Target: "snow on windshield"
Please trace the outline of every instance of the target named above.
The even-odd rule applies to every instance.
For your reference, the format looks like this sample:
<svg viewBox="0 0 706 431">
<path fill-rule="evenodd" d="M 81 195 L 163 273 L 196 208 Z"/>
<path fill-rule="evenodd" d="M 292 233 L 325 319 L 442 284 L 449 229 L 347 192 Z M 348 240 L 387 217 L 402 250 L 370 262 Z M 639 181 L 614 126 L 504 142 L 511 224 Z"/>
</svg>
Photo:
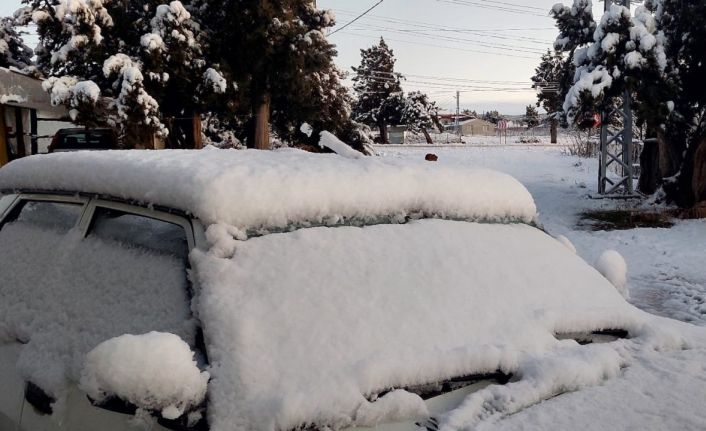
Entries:
<svg viewBox="0 0 706 431">
<path fill-rule="evenodd" d="M 242 229 L 285 228 L 295 224 L 339 224 L 351 219 L 369 222 L 380 218 L 402 220 L 408 217 L 430 217 L 499 222 L 532 222 L 536 215 L 535 203 L 525 187 L 508 175 L 489 170 L 442 166 L 429 162 L 373 158 L 350 159 L 334 154 L 312 154 L 297 150 L 286 149 L 270 152 L 253 150 L 128 152 L 122 151 L 85 152 L 43 155 L 14 161 L 0 171 L 0 189 L 69 190 L 104 194 L 190 211 L 206 224 L 225 223 Z"/>
<path fill-rule="evenodd" d="M 307 229 L 232 242 L 230 251 L 217 247 L 210 253 L 197 251 L 192 254 L 201 291 L 198 302 L 209 350 L 213 379 L 209 386 L 209 417 L 212 430 L 284 430 L 308 424 L 338 427 L 363 423 L 388 408 L 370 406 L 369 399 L 382 392 L 477 373 L 503 372 L 532 375 L 532 358 L 551 357 L 553 352 L 560 355 L 530 381 L 540 389 L 527 395 L 526 403 L 548 395 L 558 386 L 575 382 L 586 385 L 616 374 L 624 361 L 614 350 L 586 349 L 573 341 L 559 341 L 553 334 L 619 328 L 640 334 L 645 316 L 625 302 L 614 286 L 558 241 L 529 226 L 426 220 L 399 225 Z M 397 397 L 410 403 L 406 409 L 396 402 L 392 410 L 418 412 L 418 396 Z M 215 242 L 229 231 L 215 226 L 208 237 Z"/>
</svg>

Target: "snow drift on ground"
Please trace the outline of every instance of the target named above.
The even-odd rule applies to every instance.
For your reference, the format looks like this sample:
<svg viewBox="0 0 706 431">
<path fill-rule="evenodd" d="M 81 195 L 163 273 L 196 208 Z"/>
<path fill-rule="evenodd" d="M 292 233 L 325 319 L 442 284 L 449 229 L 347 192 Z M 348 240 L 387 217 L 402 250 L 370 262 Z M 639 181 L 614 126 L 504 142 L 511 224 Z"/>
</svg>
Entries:
<svg viewBox="0 0 706 431">
<path fill-rule="evenodd" d="M 50 154 L 17 160 L 0 170 L 0 189 L 28 189 L 80 191 L 98 193 L 181 209 L 193 213 L 206 224 L 224 223 L 244 229 L 269 228 L 285 228 L 293 224 L 338 224 L 352 219 L 370 222 L 379 218 L 404 220 L 408 216 L 420 216 L 505 222 L 531 222 L 537 213 L 534 202 L 524 186 L 509 176 L 486 170 L 452 169 L 423 161 L 403 162 L 374 158 L 350 159 L 334 154 L 312 154 L 297 150 L 263 151 L 176 151 L 106 151 Z"/>
<path fill-rule="evenodd" d="M 162 416 L 168 419 L 176 419 L 186 411 L 201 404 L 205 398 L 209 376 L 208 372 L 201 372 L 194 360 L 190 346 L 174 334 L 154 332 L 141 335 L 124 335 L 102 342 L 87 354 L 79 386 L 93 399 L 100 402 L 111 396 L 116 396 L 143 409 L 161 412 Z"/>
<path fill-rule="evenodd" d="M 214 253 L 195 251 L 191 256 L 201 288 L 198 300 L 212 365 L 212 380 L 209 386 L 209 420 L 213 430 L 282 430 L 310 424 L 338 427 L 356 424 L 356 411 L 365 411 L 369 397 L 392 388 L 402 388 L 477 373 L 501 371 L 536 375 L 526 384 L 538 387 L 527 396 L 526 405 L 552 394 L 558 387 L 594 384 L 617 373 L 624 361 L 612 349 L 589 349 L 557 340 L 553 334 L 621 328 L 636 336 L 647 332 L 645 316 L 628 304 L 608 281 L 555 239 L 527 225 L 482 224 L 439 220 L 424 220 L 401 225 L 381 225 L 365 227 L 311 228 L 283 234 L 274 234 L 231 243 L 233 256 L 225 256 L 222 246 Z M 221 244 L 233 239 L 230 233 L 221 228 L 213 235 L 225 236 Z M 414 406 L 392 410 L 416 411 Z"/>
</svg>

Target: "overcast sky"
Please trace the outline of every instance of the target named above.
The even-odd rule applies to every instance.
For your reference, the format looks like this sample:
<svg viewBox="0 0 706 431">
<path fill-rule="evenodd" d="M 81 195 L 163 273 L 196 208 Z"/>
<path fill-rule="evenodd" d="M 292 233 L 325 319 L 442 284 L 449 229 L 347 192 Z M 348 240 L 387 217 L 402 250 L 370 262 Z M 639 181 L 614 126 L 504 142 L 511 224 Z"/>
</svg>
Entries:
<svg viewBox="0 0 706 431">
<path fill-rule="evenodd" d="M 549 48 L 557 33 L 547 12 L 557 0 L 384 0 L 372 12 L 328 38 L 338 46 L 337 65 L 346 70 L 360 62 L 360 49 L 372 46 L 382 35 L 393 49 L 397 60 L 397 70 L 408 77 L 403 85 L 404 91 L 421 90 L 427 93 L 444 108 L 455 109 L 455 90 L 461 90 L 461 107 L 483 111 L 495 109 L 507 114 L 524 114 L 524 107 L 536 101 L 535 93 L 530 87 L 530 79 L 542 53 Z M 334 32 L 380 0 L 318 0 L 318 7 L 335 10 L 338 24 Z M 20 4 L 20 0 L 0 0 L 0 15 L 10 15 Z M 594 12 L 598 17 L 603 7 L 602 2 L 594 1 Z"/>
</svg>

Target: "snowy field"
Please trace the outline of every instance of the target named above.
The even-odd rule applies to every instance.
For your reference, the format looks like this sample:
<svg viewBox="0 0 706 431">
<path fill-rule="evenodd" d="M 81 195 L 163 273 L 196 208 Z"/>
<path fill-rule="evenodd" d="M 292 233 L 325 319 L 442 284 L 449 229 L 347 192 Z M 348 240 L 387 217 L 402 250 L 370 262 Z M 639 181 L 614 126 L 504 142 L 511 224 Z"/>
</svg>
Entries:
<svg viewBox="0 0 706 431">
<path fill-rule="evenodd" d="M 565 146 L 527 145 L 506 147 L 498 146 L 496 137 L 494 146 L 491 139 L 477 139 L 476 145 L 447 147 L 441 146 L 400 147 L 378 146 L 377 150 L 384 158 L 421 159 L 430 151 L 439 157 L 438 163 L 460 166 L 491 168 L 510 174 L 522 182 L 534 196 L 540 216 L 540 222 L 551 235 L 564 235 L 570 239 L 581 256 L 592 265 L 605 249 L 618 250 L 627 260 L 629 273 L 628 284 L 631 303 L 652 313 L 706 326 L 706 272 L 703 267 L 706 260 L 706 220 L 677 221 L 672 228 L 644 228 L 608 231 L 595 231 L 579 226 L 580 213 L 587 210 L 614 209 L 625 204 L 621 201 L 590 198 L 596 191 L 598 162 L 594 159 L 583 159 L 567 155 Z M 473 184 L 459 184 L 459 187 L 473 187 Z"/>
</svg>

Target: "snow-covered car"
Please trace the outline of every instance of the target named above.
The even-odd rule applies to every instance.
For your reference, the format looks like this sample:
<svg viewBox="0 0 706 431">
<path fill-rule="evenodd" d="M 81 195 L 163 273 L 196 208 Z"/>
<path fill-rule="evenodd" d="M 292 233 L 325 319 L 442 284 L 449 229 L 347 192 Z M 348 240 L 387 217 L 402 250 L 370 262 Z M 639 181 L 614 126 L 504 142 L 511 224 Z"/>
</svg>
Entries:
<svg viewBox="0 0 706 431">
<path fill-rule="evenodd" d="M 652 316 L 630 306 L 612 284 L 565 245 L 536 227 L 536 208 L 528 191 L 512 177 L 492 171 L 463 169 L 438 163 L 315 155 L 293 150 L 266 151 L 205 150 L 199 151 L 113 151 L 50 154 L 18 160 L 0 170 L 0 385 L 0 430 L 124 430 L 140 424 L 155 429 L 278 430 L 376 427 L 381 430 L 444 429 L 704 429 L 706 335 L 697 327 Z"/>
</svg>

